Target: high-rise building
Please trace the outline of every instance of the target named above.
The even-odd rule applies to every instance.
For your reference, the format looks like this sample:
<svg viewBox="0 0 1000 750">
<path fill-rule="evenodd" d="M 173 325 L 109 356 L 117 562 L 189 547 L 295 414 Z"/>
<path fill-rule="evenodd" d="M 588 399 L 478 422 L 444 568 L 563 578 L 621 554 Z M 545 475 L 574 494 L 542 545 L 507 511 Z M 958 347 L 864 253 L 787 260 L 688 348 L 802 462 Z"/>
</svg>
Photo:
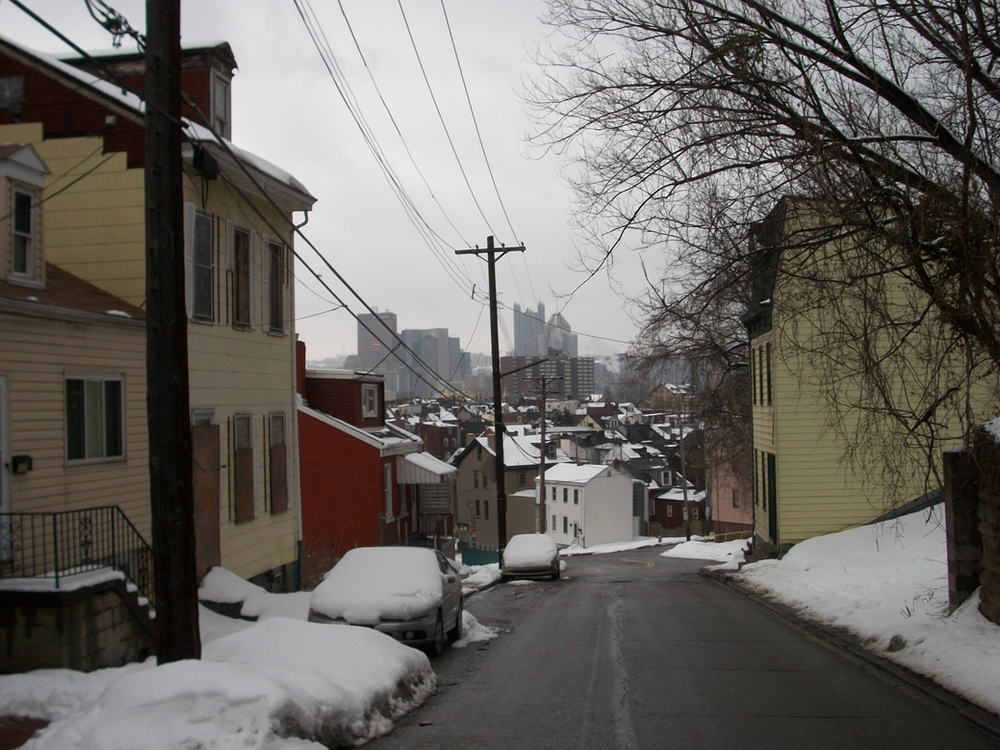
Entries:
<svg viewBox="0 0 1000 750">
<path fill-rule="evenodd" d="M 384 374 L 398 362 L 390 353 L 396 345 L 397 317 L 395 313 L 385 311 L 374 314 L 366 313 L 358 315 L 357 338 L 358 355 L 356 368 L 359 372 L 368 373 Z"/>
<path fill-rule="evenodd" d="M 536 356 L 544 356 L 546 352 L 545 329 L 545 308 L 543 303 L 538 302 L 537 312 L 521 308 L 520 304 L 514 302 L 513 309 L 514 339 L 514 355 L 531 357 Z"/>
<path fill-rule="evenodd" d="M 541 352 L 543 356 L 553 351 L 568 357 L 578 357 L 578 336 L 572 333 L 571 327 L 562 314 L 557 312 L 549 320 L 545 327 L 546 351 Z"/>
<path fill-rule="evenodd" d="M 538 388 L 537 382 L 543 377 L 551 379 L 548 388 L 549 393 L 556 397 L 583 400 L 594 393 L 594 359 L 590 357 L 572 357 L 550 354 L 547 358 L 533 357 L 501 357 L 501 371 L 509 373 L 501 378 L 501 386 L 503 395 L 515 402 L 537 398 Z"/>
<path fill-rule="evenodd" d="M 397 397 L 433 398 L 453 384 L 460 389 L 466 373 L 471 370 L 466 363 L 467 359 L 460 347 L 459 337 L 450 337 L 447 328 L 433 329 L 404 329 L 400 335 L 407 348 L 399 351 L 399 357 L 405 370 L 399 373 L 399 386 Z"/>
</svg>

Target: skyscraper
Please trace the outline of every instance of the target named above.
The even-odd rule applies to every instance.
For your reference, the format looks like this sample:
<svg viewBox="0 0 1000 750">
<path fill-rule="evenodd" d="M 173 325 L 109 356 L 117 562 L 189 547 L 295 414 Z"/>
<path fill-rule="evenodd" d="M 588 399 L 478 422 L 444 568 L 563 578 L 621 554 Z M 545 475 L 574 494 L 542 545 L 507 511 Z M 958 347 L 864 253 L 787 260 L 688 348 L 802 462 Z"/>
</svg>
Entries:
<svg viewBox="0 0 1000 750">
<path fill-rule="evenodd" d="M 357 370 L 366 373 L 375 373 L 384 375 L 397 361 L 389 354 L 396 345 L 397 317 L 395 313 L 386 311 L 373 314 L 366 313 L 358 315 L 357 320 L 358 351 Z"/>
<path fill-rule="evenodd" d="M 546 355 L 545 328 L 545 306 L 539 301 L 536 312 L 522 308 L 518 302 L 513 304 L 514 356 L 542 356 Z"/>
</svg>

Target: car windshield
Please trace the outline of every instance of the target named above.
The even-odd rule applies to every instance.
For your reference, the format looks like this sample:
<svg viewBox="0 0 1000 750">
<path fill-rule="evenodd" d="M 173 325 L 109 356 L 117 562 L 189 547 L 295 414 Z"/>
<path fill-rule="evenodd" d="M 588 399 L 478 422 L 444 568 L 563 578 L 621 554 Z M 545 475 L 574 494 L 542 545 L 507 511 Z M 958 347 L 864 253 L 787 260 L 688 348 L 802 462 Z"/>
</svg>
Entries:
<svg viewBox="0 0 1000 750">
<path fill-rule="evenodd" d="M 404 620 L 419 616 L 438 606 L 443 596 L 442 574 L 436 554 L 432 550 L 412 547 L 383 547 L 379 548 L 360 548 L 352 550 L 328 573 L 325 579 L 313 592 L 310 604 L 313 611 L 331 618 L 341 618 L 351 623 L 371 625 L 385 619 Z"/>
</svg>

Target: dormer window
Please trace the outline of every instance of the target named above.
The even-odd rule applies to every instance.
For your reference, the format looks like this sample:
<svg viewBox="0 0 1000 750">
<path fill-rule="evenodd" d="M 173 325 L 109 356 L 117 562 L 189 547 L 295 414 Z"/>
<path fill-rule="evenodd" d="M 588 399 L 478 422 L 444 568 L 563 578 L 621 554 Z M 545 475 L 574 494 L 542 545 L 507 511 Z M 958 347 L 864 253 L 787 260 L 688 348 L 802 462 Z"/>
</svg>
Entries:
<svg viewBox="0 0 1000 750">
<path fill-rule="evenodd" d="M 16 187 L 13 191 L 13 200 L 12 215 L 13 221 L 12 266 L 11 270 L 14 275 L 30 278 L 33 276 L 34 260 L 34 236 L 37 223 L 34 193 Z"/>
<path fill-rule="evenodd" d="M 367 419 L 376 417 L 378 413 L 378 393 L 376 384 L 362 384 L 362 417 Z"/>
<path fill-rule="evenodd" d="M 211 114 L 212 124 L 215 131 L 227 139 L 232 139 L 231 126 L 231 91 L 229 82 L 217 74 L 212 76 L 212 91 Z"/>
<path fill-rule="evenodd" d="M 41 196 L 49 170 L 32 146 L 27 144 L 0 144 L 0 269 L 0 273 L 9 283 L 42 288 L 45 280 L 42 247 Z"/>
</svg>

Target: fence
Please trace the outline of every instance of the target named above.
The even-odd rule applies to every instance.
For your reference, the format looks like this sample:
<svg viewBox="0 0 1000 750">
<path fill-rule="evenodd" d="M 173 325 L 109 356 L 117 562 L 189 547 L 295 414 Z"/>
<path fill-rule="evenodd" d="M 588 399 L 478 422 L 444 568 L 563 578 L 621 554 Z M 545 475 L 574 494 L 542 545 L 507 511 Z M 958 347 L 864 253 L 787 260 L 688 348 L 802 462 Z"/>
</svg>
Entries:
<svg viewBox="0 0 1000 750">
<path fill-rule="evenodd" d="M 497 546 L 483 545 L 473 545 L 463 542 L 459 545 L 462 556 L 462 563 L 466 565 L 482 565 L 499 563 L 499 549 Z"/>
<path fill-rule="evenodd" d="M 61 579 L 67 576 L 109 567 L 120 571 L 154 607 L 152 550 L 118 506 L 105 506 L 96 508 L 52 513 L 0 513 L 0 578 L 36 578 L 53 579 L 55 587 L 59 588 Z"/>
</svg>

